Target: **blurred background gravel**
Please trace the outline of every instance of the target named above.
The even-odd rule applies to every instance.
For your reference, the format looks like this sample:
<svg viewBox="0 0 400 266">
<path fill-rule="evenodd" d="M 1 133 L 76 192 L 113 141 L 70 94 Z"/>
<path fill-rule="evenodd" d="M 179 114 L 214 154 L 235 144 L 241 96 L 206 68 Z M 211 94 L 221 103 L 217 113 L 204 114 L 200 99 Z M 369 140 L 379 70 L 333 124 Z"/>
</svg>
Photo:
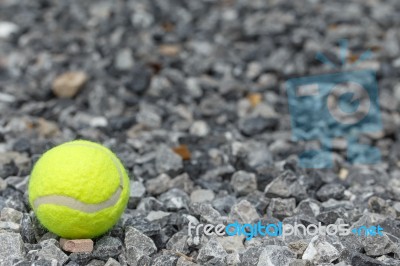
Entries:
<svg viewBox="0 0 400 266">
<path fill-rule="evenodd" d="M 181 265 L 400 265 L 400 145 L 399 136 L 400 79 L 400 2 L 371 0 L 340 1 L 302 0 L 295 1 L 273 0 L 204 0 L 192 1 L 174 0 L 94 1 L 0 0 L 0 265 Z M 58 144 L 73 139 L 88 139 L 102 143 L 117 153 L 129 171 L 132 180 L 129 206 L 121 220 L 107 235 L 95 240 L 93 253 L 69 253 L 61 249 L 57 237 L 40 226 L 27 203 L 26 187 L 32 165 L 44 151 Z M 382 117 L 384 129 L 382 133 L 362 137 L 362 141 L 377 146 L 382 154 L 382 163 L 370 166 L 352 166 L 345 161 L 346 147 L 340 142 L 334 146 L 334 167 L 325 171 L 299 168 L 297 155 L 305 148 L 305 144 L 292 142 L 285 81 L 289 78 L 330 72 L 328 68 L 315 59 L 316 52 L 324 52 L 332 62 L 339 62 L 337 41 L 344 38 L 349 40 L 349 62 L 354 62 L 362 52 L 369 49 L 374 52 L 373 57 L 357 66 L 377 71 Z M 241 237 L 188 237 L 187 226 L 189 222 L 215 223 L 237 220 L 245 223 L 256 221 L 275 222 L 279 219 L 285 223 L 322 224 L 346 222 L 355 227 L 366 224 L 381 224 L 386 235 L 378 237 L 339 237 L 309 236 L 245 239 Z"/>
</svg>

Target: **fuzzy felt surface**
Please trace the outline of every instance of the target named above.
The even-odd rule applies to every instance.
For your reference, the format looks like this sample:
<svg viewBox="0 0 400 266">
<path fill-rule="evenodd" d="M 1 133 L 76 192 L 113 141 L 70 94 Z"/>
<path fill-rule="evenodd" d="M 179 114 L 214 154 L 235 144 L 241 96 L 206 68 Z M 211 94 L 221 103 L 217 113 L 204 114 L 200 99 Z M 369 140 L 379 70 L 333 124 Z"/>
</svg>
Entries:
<svg viewBox="0 0 400 266">
<path fill-rule="evenodd" d="M 35 165 L 29 181 L 29 201 L 39 220 L 46 228 L 60 236 L 67 238 L 84 238 L 98 236 L 105 232 L 116 223 L 124 210 L 129 198 L 129 178 L 121 162 L 110 150 L 101 145 L 92 142 L 79 140 L 65 143 L 46 152 Z M 55 195 L 73 199 L 84 204 L 106 206 L 95 212 L 85 212 L 84 208 L 79 209 L 77 205 L 64 206 L 62 201 L 46 202 L 37 206 L 33 206 L 36 199 L 51 198 Z M 119 190 L 120 196 L 110 206 L 105 203 L 114 197 Z"/>
<path fill-rule="evenodd" d="M 101 235 L 108 231 L 111 227 L 117 223 L 127 204 L 129 197 L 129 190 L 125 189 L 118 202 L 114 207 L 107 208 L 95 213 L 84 213 L 67 207 L 50 204 L 41 205 L 35 212 L 40 222 L 44 226 L 50 231 L 64 238 L 71 239 L 82 239 L 93 238 Z"/>
</svg>

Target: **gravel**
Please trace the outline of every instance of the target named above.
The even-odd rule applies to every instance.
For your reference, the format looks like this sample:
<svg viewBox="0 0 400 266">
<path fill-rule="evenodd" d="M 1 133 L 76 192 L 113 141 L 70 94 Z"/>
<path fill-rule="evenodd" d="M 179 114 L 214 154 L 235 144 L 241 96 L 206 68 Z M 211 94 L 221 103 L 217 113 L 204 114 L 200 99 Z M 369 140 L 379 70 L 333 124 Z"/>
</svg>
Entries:
<svg viewBox="0 0 400 266">
<path fill-rule="evenodd" d="M 238 222 L 246 224 L 246 223 L 250 223 L 260 218 L 260 216 L 257 211 L 255 207 L 248 201 L 247 200 L 243 200 L 238 203 L 232 206 L 229 216 L 232 221 L 238 221 Z"/>
<path fill-rule="evenodd" d="M 253 192 L 257 190 L 257 182 L 256 175 L 252 173 L 250 173 L 243 171 L 238 171 L 232 175 L 231 182 L 231 184 L 236 193 L 241 196 L 242 195 L 246 195 Z"/>
<path fill-rule="evenodd" d="M 158 173 L 163 173 L 173 171 L 179 171 L 182 167 L 182 158 L 177 154 L 172 151 L 172 149 L 165 145 L 161 145 L 161 147 L 157 150 L 156 154 L 155 163 L 155 167 Z"/>
<path fill-rule="evenodd" d="M 3 232 L 1 233 L 0 234 L 0 261 L 2 260 L 6 261 L 8 259 L 21 259 L 25 256 L 24 243 L 21 236 L 20 235 L 16 233 L 7 232 Z"/>
<path fill-rule="evenodd" d="M 118 257 L 118 256 L 122 251 L 122 243 L 120 239 L 115 237 L 108 236 L 104 236 L 96 241 L 96 245 L 94 247 L 93 253 L 93 257 L 96 258 L 106 260 L 111 257 L 112 258 Z"/>
<path fill-rule="evenodd" d="M 395 0 L 379 1 L 354 0 L 350 1 L 244 1 L 170 1 L 32 1 L 0 0 L 0 176 L 0 265 L 132 266 L 137 265 L 283 265 L 297 266 L 332 265 L 400 265 L 400 173 L 399 169 L 400 83 L 398 76 L 400 65 L 399 3 Z M 87 139 L 101 143 L 113 150 L 121 159 L 131 179 L 129 204 L 120 221 L 106 234 L 94 239 L 94 251 L 85 253 L 71 253 L 60 249 L 59 238 L 40 225 L 28 202 L 27 186 L 33 165 L 45 150 L 72 139 Z M 295 140 L 286 88 L 288 79 L 370 68 L 376 72 L 383 130 L 375 134 L 368 133 L 358 136 L 360 144 L 376 146 L 381 152 L 381 163 L 366 165 L 348 163 L 347 139 L 337 138 L 332 143 L 332 167 L 327 169 L 306 169 L 301 167 L 299 156 L 304 150 L 315 146 L 313 142 Z M 348 223 L 351 229 L 378 224 L 385 230 L 383 236 L 302 236 L 256 237 L 250 240 L 243 236 L 188 236 L 188 223 L 252 223 L 260 221 L 271 223 L 332 224 Z M 316 60 L 316 54 L 322 51 L 334 64 L 341 65 L 339 42 L 342 38 L 348 40 L 348 66 L 332 69 Z M 371 58 L 350 67 L 367 49 L 373 52 Z M 365 155 L 355 150 L 353 161 L 366 160 Z M 315 105 L 315 114 L 325 111 L 324 107 Z M 324 120 L 320 126 L 331 127 Z"/>
<path fill-rule="evenodd" d="M 259 259 L 258 264 L 259 266 L 264 265 L 278 266 L 289 265 L 295 258 L 295 254 L 288 249 L 290 248 L 280 246 L 268 245 L 267 245 L 261 253 Z"/>
<path fill-rule="evenodd" d="M 193 191 L 190 196 L 191 202 L 195 203 L 198 202 L 211 202 L 215 197 L 215 195 L 213 191 L 211 190 L 203 189 L 199 189 Z"/>
<path fill-rule="evenodd" d="M 304 252 L 302 256 L 303 261 L 304 260 L 308 260 L 315 264 L 328 263 L 330 263 L 336 260 L 339 256 L 339 251 L 331 244 L 325 239 L 323 237 L 319 236 L 315 236 L 310 242 L 307 248 Z"/>
<path fill-rule="evenodd" d="M 199 263 L 204 263 L 202 264 L 212 261 L 217 262 L 215 261 L 219 261 L 224 262 L 226 255 L 227 257 L 227 253 L 224 249 L 223 246 L 219 243 L 217 239 L 213 238 L 212 237 L 199 251 L 198 257 L 197 259 Z"/>
<path fill-rule="evenodd" d="M 156 252 L 157 248 L 154 243 L 152 239 L 143 234 L 139 231 L 133 227 L 129 227 L 126 232 L 125 239 L 125 245 L 127 257 L 127 262 L 131 265 L 139 265 L 141 261 L 145 261 L 148 257 Z"/>
</svg>

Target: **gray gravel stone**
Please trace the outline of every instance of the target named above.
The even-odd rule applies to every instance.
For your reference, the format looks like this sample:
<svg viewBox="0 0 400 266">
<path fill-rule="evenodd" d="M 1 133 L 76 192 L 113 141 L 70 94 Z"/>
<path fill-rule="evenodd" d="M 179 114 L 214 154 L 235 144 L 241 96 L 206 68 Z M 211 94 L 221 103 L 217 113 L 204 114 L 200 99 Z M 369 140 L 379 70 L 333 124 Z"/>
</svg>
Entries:
<svg viewBox="0 0 400 266">
<path fill-rule="evenodd" d="M 167 191 L 168 190 L 171 179 L 169 175 L 162 173 L 164 174 L 161 174 L 155 178 L 151 179 L 146 182 L 146 186 L 148 193 L 149 193 L 153 195 L 158 195 L 163 193 Z"/>
<path fill-rule="evenodd" d="M 233 253 L 241 253 L 246 250 L 243 244 L 245 237 L 243 236 L 239 236 L 235 235 L 237 236 L 232 236 L 218 237 L 217 239 L 224 249 L 228 254 Z"/>
<path fill-rule="evenodd" d="M 119 70 L 131 70 L 134 64 L 133 58 L 132 57 L 132 53 L 130 49 L 123 49 L 119 51 L 118 51 L 117 55 L 115 59 L 115 68 Z"/>
<path fill-rule="evenodd" d="M 219 212 L 213 208 L 211 204 L 207 203 L 192 203 L 190 206 L 191 213 L 196 216 L 200 216 L 200 222 L 202 222 L 214 224 L 218 223 L 222 221 L 222 218 Z"/>
<path fill-rule="evenodd" d="M 71 261 L 66 264 L 68 266 L 79 266 L 79 264 L 75 262 Z"/>
<path fill-rule="evenodd" d="M 339 218 L 348 220 L 346 218 L 346 212 L 344 209 L 340 208 L 338 209 L 319 213 L 316 217 L 317 220 L 325 224 L 326 225 L 335 223 Z"/>
<path fill-rule="evenodd" d="M 182 159 L 179 155 L 172 151 L 172 149 L 164 145 L 161 145 L 159 149 L 157 151 L 155 161 L 155 166 L 158 173 L 165 173 L 173 171 L 179 171 L 182 167 Z"/>
<path fill-rule="evenodd" d="M 146 128 L 154 129 L 160 127 L 162 122 L 162 118 L 160 116 L 154 109 L 149 106 L 145 105 L 142 105 L 140 109 L 139 113 L 137 113 L 136 118 L 137 122 L 138 122 Z M 144 84 L 139 86 L 133 85 L 132 88 L 134 90 L 143 90 L 146 88 Z M 131 83 L 134 84 L 136 83 Z"/>
<path fill-rule="evenodd" d="M 209 261 L 215 259 L 219 259 L 223 260 L 227 255 L 227 253 L 226 252 L 222 246 L 215 238 L 211 238 L 199 251 L 199 253 L 197 259 L 198 262 L 204 264 L 209 263 Z"/>
<path fill-rule="evenodd" d="M 257 180 L 255 174 L 246 172 L 244 171 L 239 171 L 232 175 L 231 184 L 235 191 L 239 195 L 246 195 L 256 190 L 257 190 Z"/>
<path fill-rule="evenodd" d="M 108 236 L 104 236 L 95 242 L 93 253 L 92 251 L 92 253 L 94 258 L 96 258 L 104 260 L 110 257 L 117 257 L 122 251 L 122 243 L 120 239 L 115 237 Z"/>
<path fill-rule="evenodd" d="M 283 220 L 284 218 L 292 216 L 294 214 L 294 210 L 296 206 L 296 201 L 294 198 L 284 199 L 277 198 L 273 198 L 270 203 L 268 207 L 267 212 L 268 216 L 270 216 L 280 219 L 278 220 Z"/>
<path fill-rule="evenodd" d="M 378 256 L 385 255 L 387 254 L 395 251 L 395 247 L 394 243 L 390 240 L 388 236 L 384 234 L 384 235 L 380 236 L 368 237 L 363 237 L 361 242 L 366 254 L 366 255 L 375 257 Z"/>
<path fill-rule="evenodd" d="M 0 229 L 7 231 L 19 233 L 21 231 L 21 227 L 20 224 L 19 224 L 12 222 L 0 222 Z"/>
<path fill-rule="evenodd" d="M 241 223 L 250 223 L 260 218 L 260 217 L 255 208 L 251 204 L 251 203 L 246 200 L 243 200 L 233 206 L 230 213 L 229 218 L 232 221 L 237 221 Z"/>
<path fill-rule="evenodd" d="M 23 213 L 19 211 L 15 210 L 11 208 L 3 208 L 1 211 L 0 217 L 0 221 L 11 222 L 18 224 L 20 224 L 23 217 Z"/>
<path fill-rule="evenodd" d="M 152 78 L 152 73 L 147 67 L 140 64 L 136 64 L 132 69 L 133 70 L 128 69 L 133 79 L 128 82 L 124 82 L 128 89 L 136 93 L 143 93 L 149 88 Z M 158 114 L 154 113 L 149 113 L 148 116 L 138 117 L 138 121 L 146 122 L 144 124 L 157 128 L 161 122 L 161 118 Z"/>
<path fill-rule="evenodd" d="M 250 247 L 242 254 L 241 259 L 242 264 L 246 266 L 257 266 L 259 261 L 259 258 L 261 254 L 264 250 L 264 247 L 260 246 L 256 246 L 258 247 Z"/>
<path fill-rule="evenodd" d="M 344 195 L 345 188 L 343 185 L 339 184 L 329 184 L 325 185 L 318 190 L 316 196 L 322 201 L 327 201 L 327 200 L 332 198 L 338 200 L 342 199 Z"/>
<path fill-rule="evenodd" d="M 94 259 L 90 261 L 86 266 L 104 266 L 105 264 L 105 262 L 100 260 Z"/>
<path fill-rule="evenodd" d="M 25 254 L 24 245 L 23 241 L 20 235 L 16 233 L 0 232 L 0 258 L 7 258 L 12 259 L 17 258 L 15 259 L 20 259 L 24 258 Z"/>
<path fill-rule="evenodd" d="M 14 34 L 19 31 L 19 27 L 17 24 L 7 21 L 1 21 L 0 24 L 0 39 L 7 39 L 11 37 Z"/>
<path fill-rule="evenodd" d="M 175 211 L 181 209 L 186 209 L 188 208 L 188 204 L 190 201 L 189 197 L 186 193 L 181 190 L 173 188 L 161 195 L 160 195 L 159 199 L 164 205 L 168 210 Z"/>
<path fill-rule="evenodd" d="M 129 208 L 132 208 L 136 207 L 139 202 L 144 196 L 146 192 L 146 188 L 144 186 L 142 182 L 136 181 L 131 181 L 130 184 L 130 195 L 128 205 Z"/>
<path fill-rule="evenodd" d="M 288 246 L 292 252 L 293 252 L 299 257 L 301 257 L 306 249 L 308 245 L 308 241 L 305 239 L 300 240 L 291 242 L 290 242 Z M 288 240 L 287 242 L 289 242 Z"/>
<path fill-rule="evenodd" d="M 215 195 L 213 191 L 211 190 L 203 189 L 193 190 L 190 196 L 191 202 L 195 203 L 210 202 L 215 198 Z"/>
<path fill-rule="evenodd" d="M 289 264 L 289 266 L 312 266 L 311 262 L 306 260 L 296 259 L 294 260 L 292 260 Z M 342 266 L 348 266 L 346 265 L 339 265 Z M 337 263 L 336 265 L 338 265 Z"/>
<path fill-rule="evenodd" d="M 253 136 L 257 135 L 266 131 L 275 129 L 278 125 L 279 122 L 277 118 L 267 118 L 260 116 L 254 116 L 256 117 L 251 117 L 243 118 L 243 119 L 239 121 L 239 125 L 238 125 L 241 132 L 246 136 Z"/>
<path fill-rule="evenodd" d="M 163 226 L 165 226 L 169 221 L 171 214 L 172 213 L 160 211 L 150 211 L 146 217 L 147 220 L 151 222 L 155 222 L 154 221 L 159 223 Z"/>
<path fill-rule="evenodd" d="M 190 128 L 190 134 L 201 137 L 204 137 L 208 135 L 209 131 L 210 131 L 208 126 L 206 122 L 204 121 L 194 121 Z"/>
<path fill-rule="evenodd" d="M 297 206 L 294 212 L 297 214 L 302 214 L 312 217 L 314 217 L 321 213 L 321 207 L 319 202 L 315 200 L 309 199 L 308 199 L 300 202 Z"/>
<path fill-rule="evenodd" d="M 139 265 L 140 260 L 145 256 L 149 256 L 153 254 L 158 250 L 154 243 L 152 239 L 143 234 L 136 229 L 132 227 L 128 227 L 126 231 L 125 238 L 125 245 L 127 253 L 127 263 L 134 266 Z"/>
<path fill-rule="evenodd" d="M 235 204 L 236 200 L 236 198 L 232 196 L 228 195 L 218 198 L 217 198 L 212 202 L 212 206 L 219 212 L 224 215 L 227 214 L 229 214 L 231 210 L 231 207 Z"/>
<path fill-rule="evenodd" d="M 83 264 L 84 265 L 88 264 L 92 259 L 92 254 L 90 253 L 71 253 L 69 257 L 70 261 L 77 263 L 81 265 Z"/>
<path fill-rule="evenodd" d="M 267 145 L 265 143 L 253 141 L 251 141 L 244 144 L 244 162 L 248 169 L 258 169 L 262 167 L 267 167 L 273 164 L 273 156 Z"/>
<path fill-rule="evenodd" d="M 375 259 L 367 256 L 367 255 L 359 253 L 353 255 L 351 261 L 351 265 L 358 266 L 383 266 L 388 264 L 383 264 L 382 262 Z"/>
<path fill-rule="evenodd" d="M 21 234 L 23 239 L 25 243 L 34 243 L 36 242 L 36 238 L 37 232 L 34 227 L 34 225 L 32 222 L 31 218 L 28 214 L 24 214 L 22 219 L 21 222 Z"/>
<path fill-rule="evenodd" d="M 157 257 L 152 261 L 152 265 L 157 266 L 175 266 L 177 262 L 178 258 L 177 256 L 171 255 L 162 255 Z"/>
<path fill-rule="evenodd" d="M 161 226 L 160 224 L 156 222 L 152 222 L 148 221 L 145 217 L 140 215 L 136 217 L 130 218 L 125 221 L 124 226 L 125 228 L 130 226 L 133 227 L 141 232 L 147 236 L 154 236 L 161 233 Z"/>
<path fill-rule="evenodd" d="M 176 266 L 197 266 L 200 264 L 197 264 L 191 261 L 186 260 L 184 257 L 180 257 L 177 262 Z"/>
<path fill-rule="evenodd" d="M 105 264 L 103 265 L 106 266 L 120 266 L 121 264 L 119 262 L 112 258 L 109 258 Z"/>
<path fill-rule="evenodd" d="M 300 178 L 290 171 L 286 171 L 274 179 L 271 183 L 267 185 L 264 192 L 267 197 L 276 197 L 287 198 L 293 196 L 300 200 L 307 198 L 307 194 L 306 189 L 299 181 Z"/>
<path fill-rule="evenodd" d="M 183 173 L 183 174 L 177 176 L 171 180 L 170 181 L 168 185 L 169 188 L 175 188 L 180 189 L 187 193 L 187 194 L 191 194 L 194 188 L 194 184 L 187 173 Z"/>
<path fill-rule="evenodd" d="M 339 251 L 322 236 L 314 236 L 309 244 L 302 257 L 303 260 L 308 260 L 316 264 L 323 263 L 330 263 L 334 261 L 339 258 Z"/>
<path fill-rule="evenodd" d="M 2 178 L 0 176 L 0 191 L 4 191 L 6 189 L 8 185 L 7 181 L 6 181 Z"/>
<path fill-rule="evenodd" d="M 142 198 L 137 207 L 137 210 L 147 211 L 154 210 L 159 210 L 164 209 L 163 203 L 155 198 L 153 197 L 144 197 L 146 198 Z"/>
<path fill-rule="evenodd" d="M 42 244 L 42 248 L 38 253 L 38 257 L 44 259 L 52 259 L 56 260 L 59 264 L 63 265 L 68 259 L 68 256 L 56 245 L 52 243 L 49 243 L 45 245 Z"/>
<path fill-rule="evenodd" d="M 400 233 L 398 230 L 398 229 L 400 225 L 400 221 L 392 219 L 393 218 L 384 218 L 384 221 L 380 223 L 381 227 L 384 228 L 384 231 L 390 234 L 396 236 L 394 237 L 400 238 Z M 371 224 L 373 223 L 371 222 L 370 222 Z M 361 226 L 363 225 L 358 225 Z M 361 218 L 360 219 L 361 221 Z"/>
<path fill-rule="evenodd" d="M 175 234 L 167 241 L 166 247 L 170 250 L 171 250 L 182 253 L 183 254 L 188 254 L 189 252 L 189 247 L 187 242 L 188 238 L 188 235 L 182 232 L 179 232 Z"/>
<path fill-rule="evenodd" d="M 368 207 L 371 212 L 383 214 L 387 216 L 391 217 L 395 219 L 397 216 L 396 210 L 390 206 L 389 205 L 386 201 L 381 198 L 374 196 L 368 200 Z"/>
<path fill-rule="evenodd" d="M 290 248 L 279 246 L 267 245 L 261 253 L 259 259 L 258 264 L 256 265 L 260 266 L 264 265 L 277 266 L 282 266 L 287 265 L 296 258 L 295 254 L 288 249 Z"/>
</svg>

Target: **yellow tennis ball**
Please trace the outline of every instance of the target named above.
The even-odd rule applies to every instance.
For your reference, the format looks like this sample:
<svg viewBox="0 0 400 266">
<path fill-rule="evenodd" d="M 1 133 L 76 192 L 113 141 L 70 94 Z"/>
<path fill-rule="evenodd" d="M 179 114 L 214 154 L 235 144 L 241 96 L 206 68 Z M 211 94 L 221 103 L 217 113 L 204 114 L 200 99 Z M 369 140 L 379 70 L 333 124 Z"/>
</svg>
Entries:
<svg viewBox="0 0 400 266">
<path fill-rule="evenodd" d="M 52 232 L 64 238 L 76 239 L 83 238 L 91 238 L 101 235 L 109 230 L 119 219 L 126 207 L 129 197 L 129 178 L 121 162 L 110 150 L 103 146 L 89 141 L 78 140 L 62 144 L 51 149 L 44 154 L 35 165 L 32 171 L 29 182 L 29 202 L 42 225 Z"/>
</svg>

